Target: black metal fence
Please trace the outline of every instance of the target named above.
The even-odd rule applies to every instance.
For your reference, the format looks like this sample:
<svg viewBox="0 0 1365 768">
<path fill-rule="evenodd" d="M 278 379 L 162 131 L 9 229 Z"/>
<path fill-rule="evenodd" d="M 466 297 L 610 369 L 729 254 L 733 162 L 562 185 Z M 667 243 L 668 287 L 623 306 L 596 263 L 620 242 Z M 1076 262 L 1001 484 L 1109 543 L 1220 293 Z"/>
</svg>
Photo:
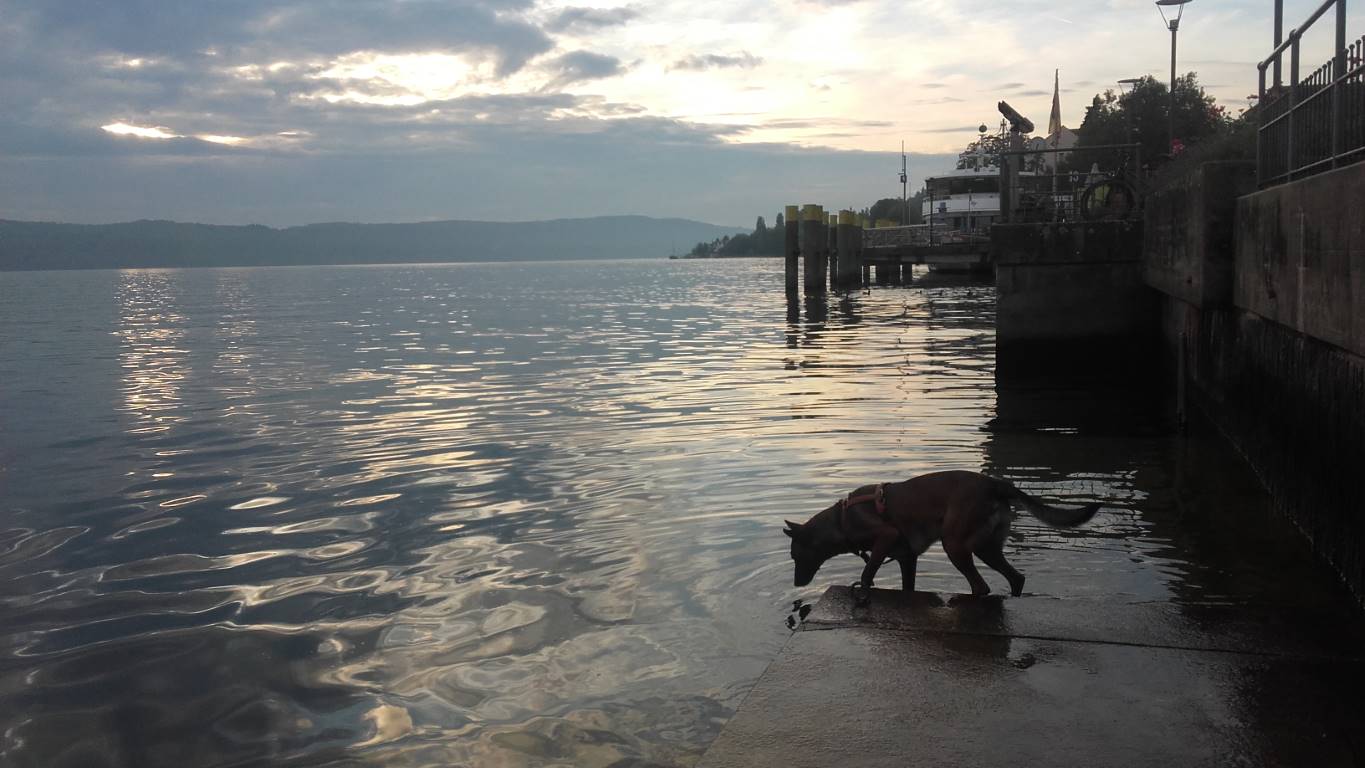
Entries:
<svg viewBox="0 0 1365 768">
<path fill-rule="evenodd" d="M 1352 163 L 1365 159 L 1365 37 L 1347 44 L 1345 29 L 1345 0 L 1326 0 L 1302 25 L 1290 31 L 1287 38 L 1259 65 L 1258 107 L 1259 123 L 1257 148 L 1259 185 L 1263 188 Z M 1334 57 L 1306 77 L 1300 77 L 1300 47 L 1303 34 L 1328 11 L 1335 9 Z M 1285 53 L 1289 55 L 1289 82 L 1283 84 L 1280 80 Z M 1274 72 L 1274 82 L 1267 85 L 1267 69 Z"/>
<path fill-rule="evenodd" d="M 1139 143 L 1085 147 L 1032 149 L 1006 152 L 1001 167 L 1001 209 L 1005 220 L 1016 223 L 1106 220 L 1125 220 L 1139 217 L 1145 190 L 1145 175 Z"/>
</svg>

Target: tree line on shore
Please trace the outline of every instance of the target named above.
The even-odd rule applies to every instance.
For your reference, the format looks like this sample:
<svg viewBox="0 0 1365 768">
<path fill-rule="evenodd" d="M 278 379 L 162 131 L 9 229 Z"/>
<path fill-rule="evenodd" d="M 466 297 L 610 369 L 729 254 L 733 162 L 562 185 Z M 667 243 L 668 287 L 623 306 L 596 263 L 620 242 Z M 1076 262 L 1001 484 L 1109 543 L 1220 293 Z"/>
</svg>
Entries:
<svg viewBox="0 0 1365 768">
<path fill-rule="evenodd" d="M 708 241 L 698 242 L 687 255 L 693 258 L 718 258 L 755 256 L 774 257 L 783 255 L 785 220 L 784 213 L 777 213 L 774 226 L 768 227 L 764 216 L 758 216 L 753 232 L 746 234 L 727 235 Z M 922 223 L 922 213 L 923 192 L 917 192 L 906 201 L 899 198 L 883 198 L 857 212 L 869 221 L 883 220 L 909 224 Z"/>
</svg>

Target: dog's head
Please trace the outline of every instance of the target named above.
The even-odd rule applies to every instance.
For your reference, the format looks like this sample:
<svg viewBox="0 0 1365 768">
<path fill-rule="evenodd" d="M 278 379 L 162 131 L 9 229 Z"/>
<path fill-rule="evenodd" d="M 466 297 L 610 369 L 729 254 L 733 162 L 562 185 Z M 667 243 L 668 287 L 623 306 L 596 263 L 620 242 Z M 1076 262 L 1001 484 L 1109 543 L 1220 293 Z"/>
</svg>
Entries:
<svg viewBox="0 0 1365 768">
<path fill-rule="evenodd" d="M 808 585 L 825 561 L 841 552 L 840 548 L 824 534 L 823 527 L 817 522 L 822 516 L 818 515 L 804 524 L 785 521 L 784 533 L 791 538 L 791 556 L 795 566 L 794 586 L 801 587 Z"/>
</svg>

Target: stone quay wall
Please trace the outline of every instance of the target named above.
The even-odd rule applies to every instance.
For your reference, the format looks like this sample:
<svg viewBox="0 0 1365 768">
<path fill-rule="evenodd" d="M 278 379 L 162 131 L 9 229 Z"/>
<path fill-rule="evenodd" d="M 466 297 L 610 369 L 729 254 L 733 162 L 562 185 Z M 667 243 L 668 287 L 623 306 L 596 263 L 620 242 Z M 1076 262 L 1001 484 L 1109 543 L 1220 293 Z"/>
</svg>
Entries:
<svg viewBox="0 0 1365 768">
<path fill-rule="evenodd" d="M 1359 491 L 1365 468 L 1365 214 L 1365 163 L 1257 192 L 1254 188 L 1254 167 L 1244 163 L 1209 163 L 1196 169 L 1184 181 L 1153 193 L 1147 200 L 1143 280 L 1160 295 L 1161 337 L 1181 398 L 1204 410 L 1246 457 L 1272 495 L 1278 509 L 1302 529 L 1317 553 L 1337 570 L 1360 601 L 1365 602 L 1365 498 Z"/>
</svg>

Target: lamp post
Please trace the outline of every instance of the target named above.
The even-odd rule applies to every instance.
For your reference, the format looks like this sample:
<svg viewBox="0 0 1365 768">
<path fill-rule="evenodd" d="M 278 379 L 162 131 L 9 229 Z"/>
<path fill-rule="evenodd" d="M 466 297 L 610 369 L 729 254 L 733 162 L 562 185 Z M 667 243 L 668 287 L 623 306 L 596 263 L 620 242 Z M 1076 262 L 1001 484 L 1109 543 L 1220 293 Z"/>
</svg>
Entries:
<svg viewBox="0 0 1365 768">
<path fill-rule="evenodd" d="M 1140 83 L 1143 78 L 1126 78 L 1116 81 L 1120 86 L 1121 95 L 1125 96 L 1134 92 L 1136 85 Z M 1124 109 L 1125 123 L 1126 141 L 1131 144 L 1133 140 L 1132 135 L 1132 120 L 1128 110 Z"/>
<path fill-rule="evenodd" d="M 1161 15 L 1171 33 L 1171 75 L 1168 112 L 1168 153 L 1173 153 L 1174 147 L 1174 118 L 1176 75 L 1176 42 L 1179 23 L 1183 14 L 1183 7 L 1192 0 L 1154 0 Z M 1175 15 L 1172 19 L 1167 17 L 1164 8 L 1173 6 L 1176 10 Z"/>
</svg>

